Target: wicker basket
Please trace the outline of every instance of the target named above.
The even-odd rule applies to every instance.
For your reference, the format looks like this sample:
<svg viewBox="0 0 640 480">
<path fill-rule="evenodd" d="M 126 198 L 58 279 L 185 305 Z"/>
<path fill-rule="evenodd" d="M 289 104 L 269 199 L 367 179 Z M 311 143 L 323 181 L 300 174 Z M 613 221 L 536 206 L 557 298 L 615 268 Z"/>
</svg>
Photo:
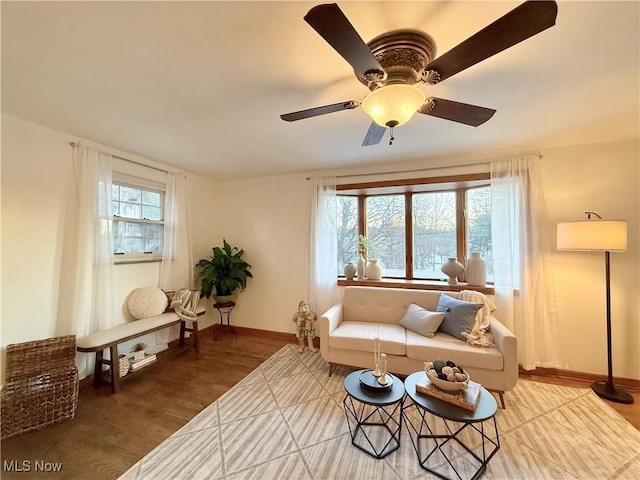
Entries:
<svg viewBox="0 0 640 480">
<path fill-rule="evenodd" d="M 119 377 L 122 378 L 128 373 L 130 368 L 130 364 L 129 360 L 126 355 L 120 355 L 118 360 L 119 372 Z"/>
<path fill-rule="evenodd" d="M 78 373 L 75 364 L 75 336 L 71 335 L 7 346 L 6 363 L 7 361 L 6 382 L 0 394 L 2 420 L 0 428 L 2 439 L 45 427 L 64 420 L 74 418 L 78 396 Z"/>
</svg>

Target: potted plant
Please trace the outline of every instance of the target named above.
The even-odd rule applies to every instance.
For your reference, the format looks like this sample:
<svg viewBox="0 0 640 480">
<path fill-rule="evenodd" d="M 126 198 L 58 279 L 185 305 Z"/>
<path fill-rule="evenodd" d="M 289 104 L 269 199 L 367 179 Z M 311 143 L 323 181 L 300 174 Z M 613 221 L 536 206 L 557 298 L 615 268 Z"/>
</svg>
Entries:
<svg viewBox="0 0 640 480">
<path fill-rule="evenodd" d="M 364 264 L 365 271 L 364 276 L 371 280 L 377 280 L 381 279 L 383 272 L 382 266 L 379 260 L 383 252 L 383 248 L 376 245 L 370 239 L 363 235 L 359 235 L 358 242 L 358 249 Z"/>
<path fill-rule="evenodd" d="M 134 361 L 138 361 L 144 359 L 145 357 L 145 352 L 146 344 L 141 342 L 137 343 L 133 346 L 132 351 L 134 355 L 133 357 Z"/>
<path fill-rule="evenodd" d="M 241 258 L 245 251 L 236 247 L 231 247 L 223 238 L 223 247 L 213 247 L 211 257 L 207 259 L 201 259 L 195 266 L 199 269 L 199 277 L 201 281 L 201 295 L 209 299 L 212 295 L 216 303 L 224 303 L 235 301 L 238 291 L 243 291 L 246 287 L 248 277 L 254 278 L 250 270 L 251 266 Z"/>
</svg>

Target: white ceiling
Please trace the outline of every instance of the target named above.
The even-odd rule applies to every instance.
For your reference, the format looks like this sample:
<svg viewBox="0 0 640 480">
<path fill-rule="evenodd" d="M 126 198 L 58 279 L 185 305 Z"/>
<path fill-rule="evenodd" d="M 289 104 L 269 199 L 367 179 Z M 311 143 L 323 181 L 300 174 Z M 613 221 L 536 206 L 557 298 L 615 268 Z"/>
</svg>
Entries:
<svg viewBox="0 0 640 480">
<path fill-rule="evenodd" d="M 356 79 L 351 68 L 302 18 L 317 2 L 2 2 L 2 111 L 91 140 L 213 178 L 228 179 L 336 168 L 388 164 L 442 157 L 488 155 L 558 146 L 638 138 L 640 129 L 640 2 L 559 2 L 557 25 L 435 86 L 425 88 L 430 95 L 497 109 L 492 119 L 478 129 L 419 114 L 395 132 L 396 140 L 391 147 L 385 139 L 377 146 L 360 147 L 370 121 L 360 108 L 291 123 L 281 121 L 279 114 L 347 100 L 361 100 L 368 91 Z M 372 2 L 340 2 L 342 10 L 365 41 L 387 31 L 403 28 L 423 30 L 435 38 L 437 57 L 517 6 L 521 2 Z"/>
</svg>

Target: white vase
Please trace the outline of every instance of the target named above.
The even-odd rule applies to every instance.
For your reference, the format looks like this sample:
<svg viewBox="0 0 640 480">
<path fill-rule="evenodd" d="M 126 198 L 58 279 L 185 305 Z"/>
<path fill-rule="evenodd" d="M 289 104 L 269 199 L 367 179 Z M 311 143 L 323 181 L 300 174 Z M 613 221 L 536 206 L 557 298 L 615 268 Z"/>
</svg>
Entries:
<svg viewBox="0 0 640 480">
<path fill-rule="evenodd" d="M 366 273 L 366 277 L 371 280 L 380 280 L 383 274 L 383 270 L 381 265 L 378 260 L 370 260 L 367 262 Z"/>
<path fill-rule="evenodd" d="M 365 274 L 366 266 L 364 258 L 362 254 L 360 253 L 358 258 L 357 267 L 357 276 L 358 280 L 362 280 L 365 278 Z"/>
<path fill-rule="evenodd" d="M 466 274 L 467 284 L 471 286 L 486 286 L 486 263 L 480 252 L 471 252 L 467 261 Z"/>
<path fill-rule="evenodd" d="M 448 283 L 452 285 L 458 284 L 457 277 L 464 272 L 465 268 L 455 257 L 450 257 L 442 266 L 440 270 L 448 276 Z"/>
<path fill-rule="evenodd" d="M 357 268 L 355 264 L 351 262 L 348 262 L 344 267 L 344 273 L 347 280 L 353 280 L 357 270 Z"/>
</svg>

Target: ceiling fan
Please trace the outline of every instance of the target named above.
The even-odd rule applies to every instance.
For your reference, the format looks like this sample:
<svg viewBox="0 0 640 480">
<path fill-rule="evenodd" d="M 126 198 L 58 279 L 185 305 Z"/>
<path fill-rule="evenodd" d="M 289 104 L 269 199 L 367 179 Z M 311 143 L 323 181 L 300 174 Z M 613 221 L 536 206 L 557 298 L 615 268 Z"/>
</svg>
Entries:
<svg viewBox="0 0 640 480">
<path fill-rule="evenodd" d="M 415 84 L 434 85 L 554 25 L 557 14 L 557 5 L 555 1 L 536 1 L 523 3 L 469 38 L 439 57 L 434 59 L 435 50 L 433 41 L 426 33 L 414 30 L 399 30 L 385 33 L 366 43 L 362 39 L 337 4 L 323 4 L 312 8 L 304 18 L 353 68 L 357 79 L 371 91 L 360 101 L 346 101 L 281 115 L 282 119 L 290 122 L 344 110 L 354 109 L 360 106 L 373 120 L 363 142 L 363 146 L 374 145 L 380 142 L 387 128 L 391 129 L 390 144 L 393 140 L 393 128 L 406 123 L 416 112 L 476 127 L 490 119 L 496 110 L 425 95 Z"/>
</svg>

